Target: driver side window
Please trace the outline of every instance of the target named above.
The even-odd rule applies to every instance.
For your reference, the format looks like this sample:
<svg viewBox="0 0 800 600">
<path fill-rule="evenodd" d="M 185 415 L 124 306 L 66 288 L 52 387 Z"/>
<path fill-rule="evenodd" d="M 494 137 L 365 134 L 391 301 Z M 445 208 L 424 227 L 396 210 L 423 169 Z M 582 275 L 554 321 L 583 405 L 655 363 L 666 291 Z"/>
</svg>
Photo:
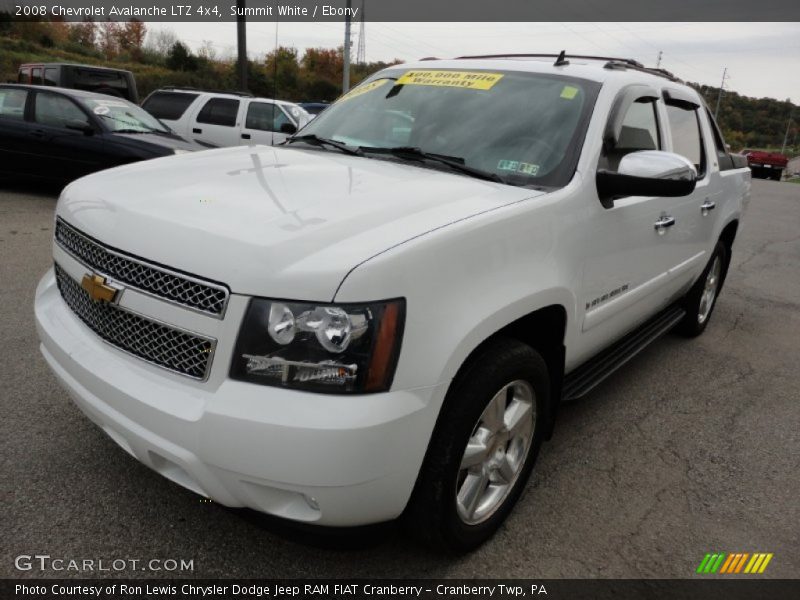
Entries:
<svg viewBox="0 0 800 600">
<path fill-rule="evenodd" d="M 642 97 L 630 104 L 623 120 L 618 139 L 612 144 L 604 145 L 599 167 L 611 171 L 617 171 L 620 161 L 624 156 L 633 152 L 644 150 L 661 150 L 661 139 L 655 100 L 651 97 Z"/>
<path fill-rule="evenodd" d="M 38 92 L 35 98 L 34 120 L 40 124 L 55 127 L 66 128 L 71 122 L 75 122 L 88 126 L 90 125 L 89 119 L 84 112 L 69 99 L 63 96 L 46 92 Z"/>
</svg>

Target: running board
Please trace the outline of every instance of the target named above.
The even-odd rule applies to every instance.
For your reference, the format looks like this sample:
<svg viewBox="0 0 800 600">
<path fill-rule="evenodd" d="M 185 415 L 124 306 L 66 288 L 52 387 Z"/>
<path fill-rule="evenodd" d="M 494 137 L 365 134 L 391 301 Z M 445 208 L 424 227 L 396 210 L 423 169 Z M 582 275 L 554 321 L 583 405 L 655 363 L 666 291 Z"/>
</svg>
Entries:
<svg viewBox="0 0 800 600">
<path fill-rule="evenodd" d="M 562 401 L 569 401 L 581 398 L 645 348 L 673 328 L 685 316 L 685 310 L 679 306 L 672 305 L 570 373 L 565 376 L 562 391 Z"/>
</svg>

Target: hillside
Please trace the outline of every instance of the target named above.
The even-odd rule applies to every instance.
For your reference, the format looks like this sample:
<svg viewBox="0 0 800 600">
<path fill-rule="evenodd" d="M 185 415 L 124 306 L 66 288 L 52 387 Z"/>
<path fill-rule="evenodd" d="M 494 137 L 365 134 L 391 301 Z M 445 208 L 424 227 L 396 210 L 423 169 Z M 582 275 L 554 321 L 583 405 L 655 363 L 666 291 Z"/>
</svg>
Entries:
<svg viewBox="0 0 800 600">
<path fill-rule="evenodd" d="M 81 41 L 73 27 L 50 23 L 0 23 L 0 81 L 15 81 L 18 64 L 28 62 L 61 61 L 108 65 L 133 71 L 142 98 L 158 87 L 169 85 L 227 89 L 236 89 L 235 65 L 233 61 L 216 58 L 212 46 L 199 55 L 194 55 L 176 39 L 168 40 L 168 45 L 148 46 L 144 44 L 145 35 L 144 24 L 139 24 L 138 38 L 130 40 L 123 27 L 109 33 L 106 28 L 93 24 L 88 40 Z M 342 49 L 309 48 L 301 57 L 295 48 L 280 47 L 259 61 L 249 61 L 249 91 L 257 95 L 295 101 L 334 100 L 341 92 L 342 66 Z M 735 151 L 744 148 L 781 150 L 790 114 L 794 116 L 789 132 L 787 154 L 800 155 L 800 110 L 790 102 L 767 98 L 751 98 L 726 89 L 721 103 L 718 120 L 726 140 Z M 388 63 L 379 62 L 352 66 L 352 83 L 356 84 L 371 73 L 399 61 Z M 718 88 L 689 83 L 702 93 L 712 110 L 716 107 Z"/>
</svg>

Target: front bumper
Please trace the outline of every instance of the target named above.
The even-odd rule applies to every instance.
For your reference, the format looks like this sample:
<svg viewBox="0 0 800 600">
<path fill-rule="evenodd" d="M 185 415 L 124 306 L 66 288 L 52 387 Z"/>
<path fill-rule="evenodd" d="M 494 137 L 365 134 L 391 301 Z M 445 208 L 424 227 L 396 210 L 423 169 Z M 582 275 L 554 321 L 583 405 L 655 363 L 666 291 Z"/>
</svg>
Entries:
<svg viewBox="0 0 800 600">
<path fill-rule="evenodd" d="M 129 454 L 172 481 L 226 506 L 247 507 L 288 519 L 333 526 L 359 525 L 390 520 L 401 514 L 415 485 L 446 385 L 360 396 L 335 396 L 286 390 L 224 379 L 206 384 L 187 383 L 181 376 L 159 371 L 108 345 L 78 320 L 61 298 L 51 269 L 38 285 L 35 306 L 36 322 L 44 358 L 79 408 Z"/>
</svg>

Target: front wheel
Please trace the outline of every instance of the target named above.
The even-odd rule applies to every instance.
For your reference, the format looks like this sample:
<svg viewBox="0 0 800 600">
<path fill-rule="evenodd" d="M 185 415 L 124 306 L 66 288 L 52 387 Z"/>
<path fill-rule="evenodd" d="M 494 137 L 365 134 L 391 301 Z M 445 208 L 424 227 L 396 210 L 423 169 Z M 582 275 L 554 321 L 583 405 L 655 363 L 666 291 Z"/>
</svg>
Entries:
<svg viewBox="0 0 800 600">
<path fill-rule="evenodd" d="M 532 469 L 543 436 L 544 412 L 550 395 L 549 377 L 545 362 L 533 348 L 514 340 L 498 340 L 489 344 L 471 360 L 454 382 L 449 392 L 405 516 L 406 524 L 413 535 L 427 544 L 460 552 L 471 550 L 481 544 L 496 531 L 510 512 L 521 494 Z"/>
</svg>

